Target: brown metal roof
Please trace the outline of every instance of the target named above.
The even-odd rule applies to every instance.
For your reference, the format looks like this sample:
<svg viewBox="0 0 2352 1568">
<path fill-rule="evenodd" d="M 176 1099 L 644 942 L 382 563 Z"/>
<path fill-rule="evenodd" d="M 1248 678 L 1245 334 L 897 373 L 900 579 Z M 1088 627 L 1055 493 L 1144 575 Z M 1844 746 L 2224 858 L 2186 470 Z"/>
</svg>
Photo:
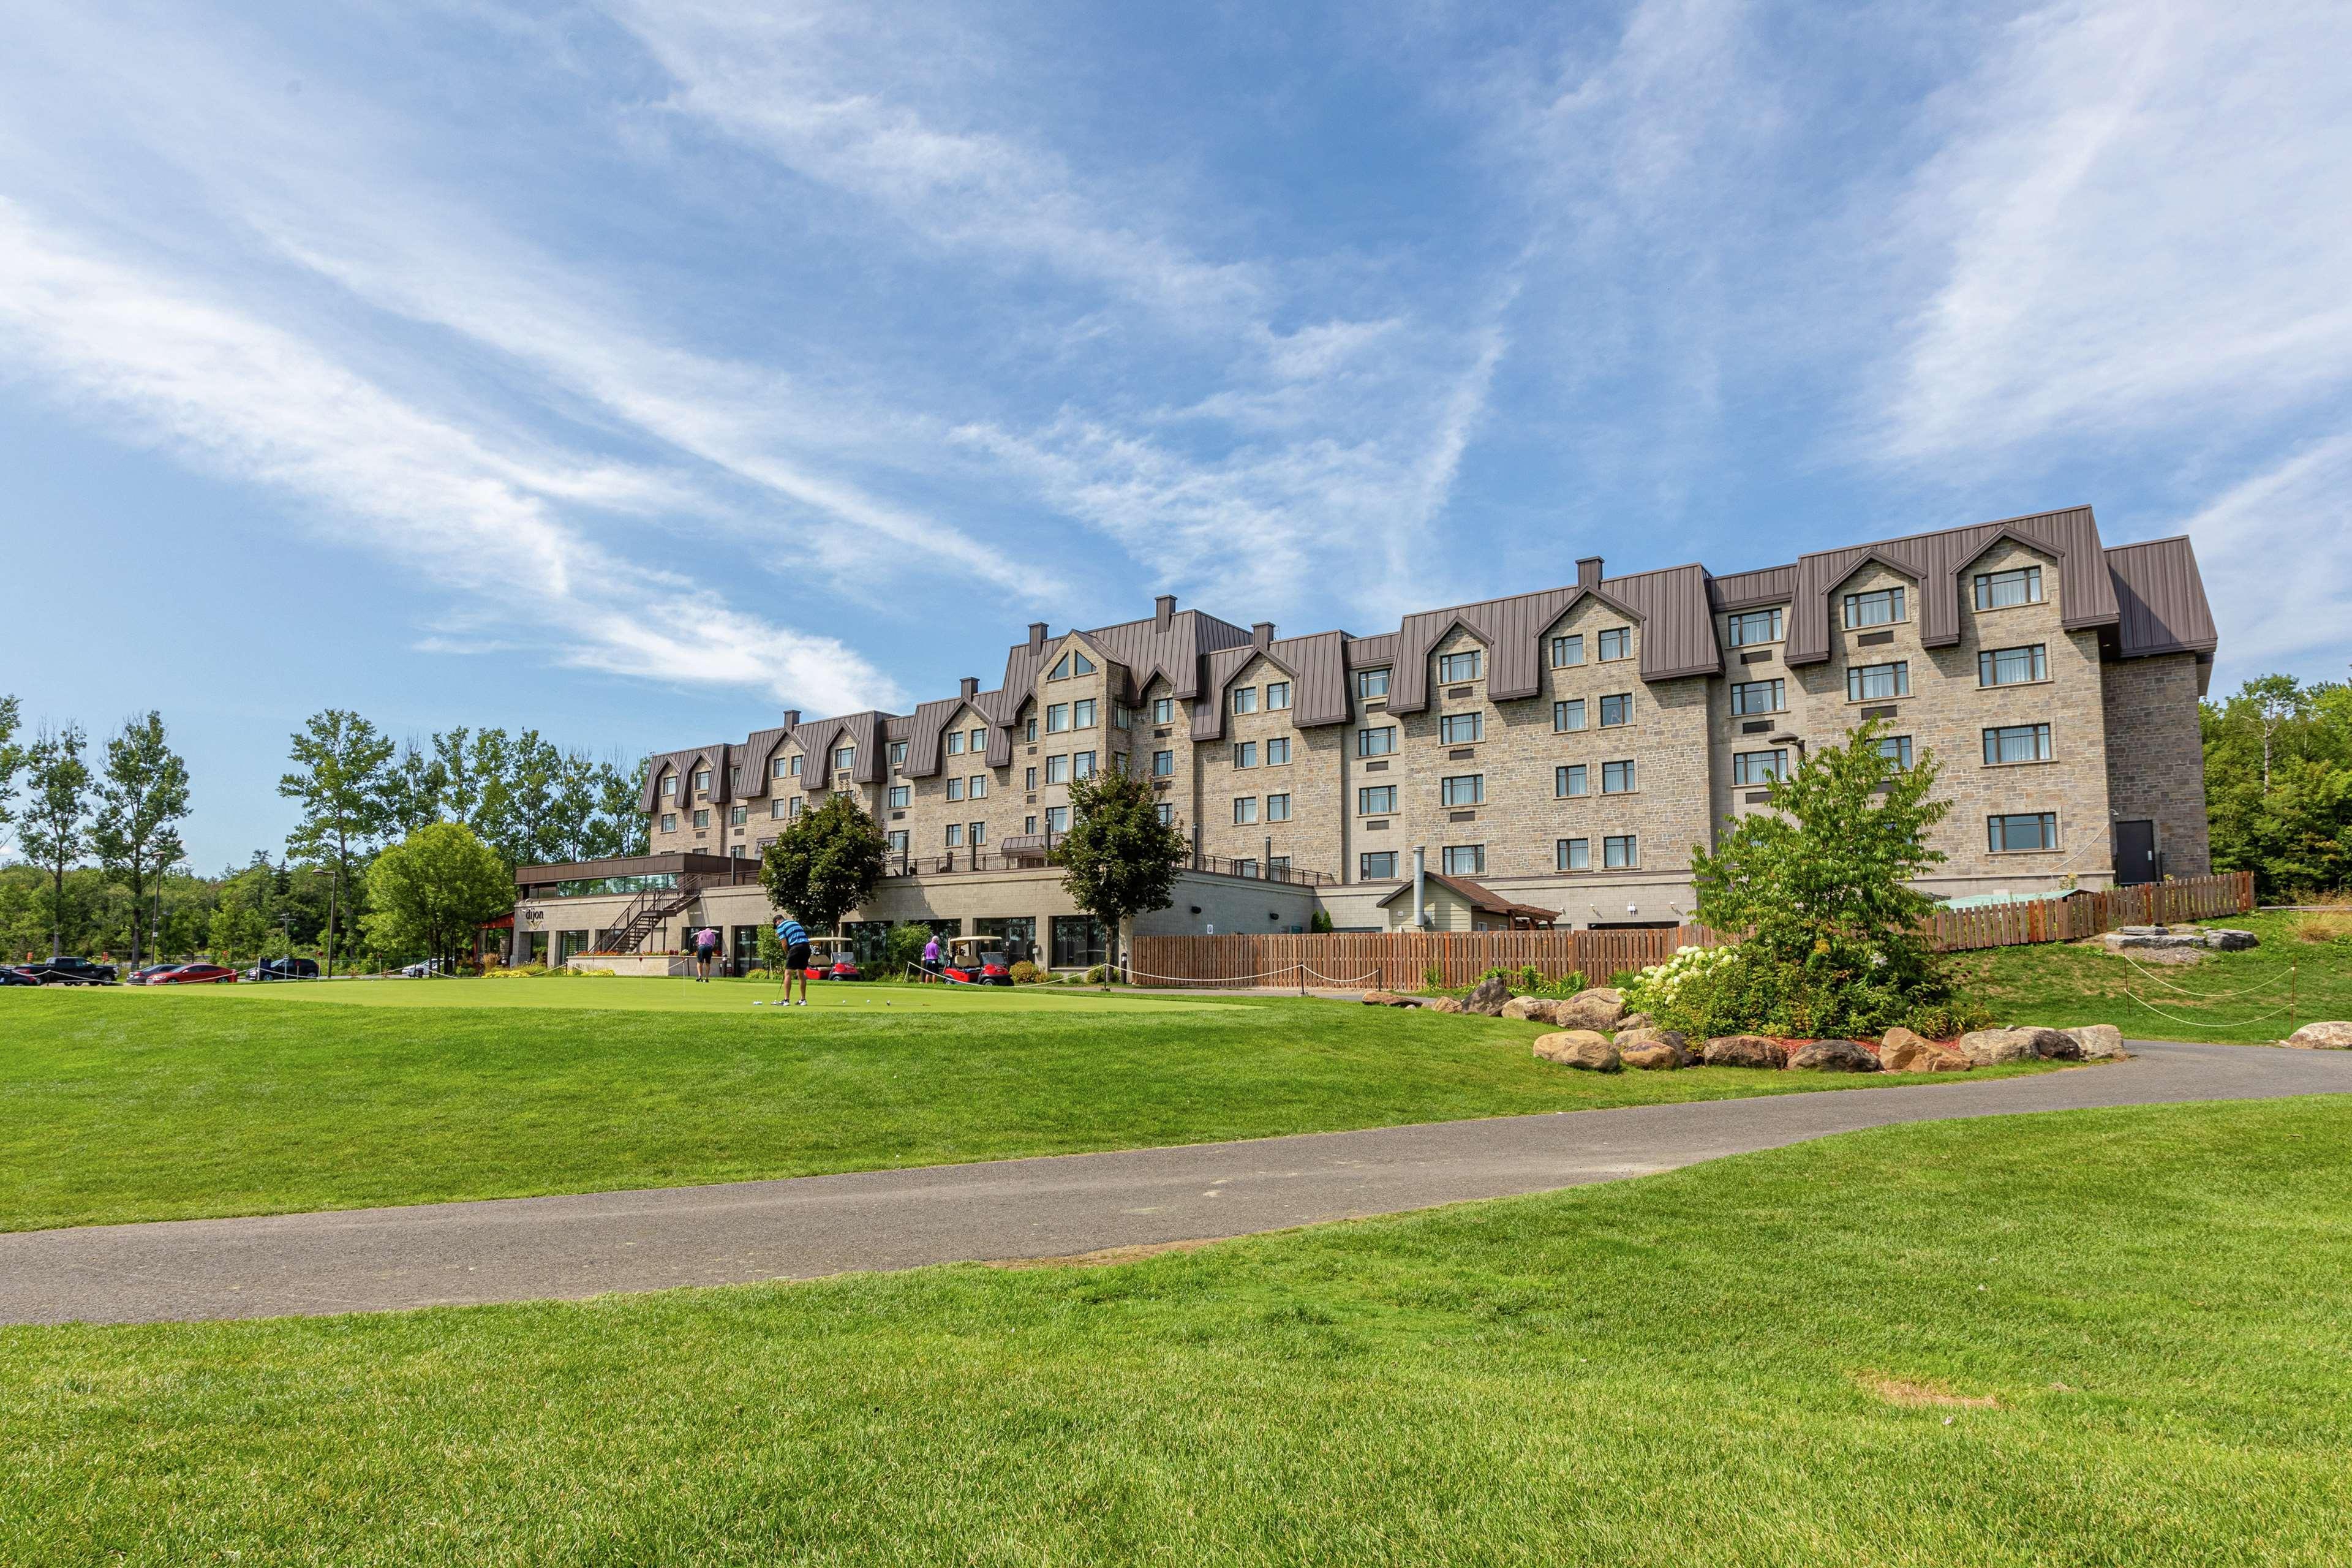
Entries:
<svg viewBox="0 0 2352 1568">
<path fill-rule="evenodd" d="M 2218 635 L 2189 537 L 2179 536 L 2108 548 L 2104 553 L 2120 610 L 2116 651 L 2126 658 L 2183 651 L 2210 656 L 2218 647 Z"/>
<path fill-rule="evenodd" d="M 1301 728 L 1345 722 L 1349 716 L 1345 664 L 1346 633 L 1328 632 L 1295 638 L 1272 640 L 1263 651 L 1253 645 L 1220 649 L 1208 655 L 1202 695 L 1192 704 L 1192 734 L 1195 740 L 1214 740 L 1224 734 L 1225 694 L 1234 679 L 1260 654 L 1293 679 L 1293 722 Z"/>
<path fill-rule="evenodd" d="M 1471 879 L 1455 875 L 1424 871 L 1423 880 L 1450 889 L 1475 911 L 1549 922 L 1556 921 L 1560 911 L 1518 903 L 1507 900 Z M 1400 897 L 1411 897 L 1413 884 L 1408 880 L 1378 901 L 1377 907 L 1385 907 Z"/>
<path fill-rule="evenodd" d="M 641 856 L 570 863 L 552 863 L 516 867 L 514 875 L 517 886 L 529 887 L 569 880 L 593 880 L 622 877 L 694 872 L 724 874 L 736 863 L 726 858 L 698 852 L 671 851 Z"/>
<path fill-rule="evenodd" d="M 1962 576 L 1971 563 L 2004 537 L 2051 555 L 2059 564 L 2064 627 L 2077 629 L 2115 625 L 2120 613 L 2091 508 L 2080 507 L 1808 554 L 1798 561 L 1783 658 L 1792 666 L 1820 662 L 1831 657 L 1833 597 L 1840 585 L 1867 561 L 1877 561 L 1918 584 L 1923 643 L 1929 647 L 1950 646 L 1961 638 Z"/>
</svg>

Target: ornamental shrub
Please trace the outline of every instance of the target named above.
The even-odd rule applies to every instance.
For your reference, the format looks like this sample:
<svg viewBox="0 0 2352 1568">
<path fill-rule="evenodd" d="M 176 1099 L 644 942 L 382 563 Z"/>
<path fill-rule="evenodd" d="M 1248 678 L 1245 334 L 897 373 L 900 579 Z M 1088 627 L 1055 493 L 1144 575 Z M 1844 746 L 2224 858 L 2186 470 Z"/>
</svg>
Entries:
<svg viewBox="0 0 2352 1568">
<path fill-rule="evenodd" d="M 1040 972 L 1035 964 L 1024 959 L 1013 964 L 1009 972 L 1010 977 L 1015 984 L 1027 984 L 1035 983 L 1040 978 Z"/>
</svg>

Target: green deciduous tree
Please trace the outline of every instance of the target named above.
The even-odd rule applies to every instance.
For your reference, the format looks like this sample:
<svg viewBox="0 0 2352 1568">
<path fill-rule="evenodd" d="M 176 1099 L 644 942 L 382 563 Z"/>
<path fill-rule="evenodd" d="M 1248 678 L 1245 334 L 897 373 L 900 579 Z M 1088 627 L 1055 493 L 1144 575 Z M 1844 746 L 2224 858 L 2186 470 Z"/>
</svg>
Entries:
<svg viewBox="0 0 2352 1568">
<path fill-rule="evenodd" d="M 13 805 L 16 776 L 25 763 L 25 749 L 14 741 L 22 721 L 19 700 L 13 696 L 0 697 L 0 830 L 5 830 L 14 820 Z"/>
<path fill-rule="evenodd" d="M 1171 902 L 1176 878 L 1190 858 L 1190 846 L 1180 828 L 1159 821 L 1156 796 L 1145 779 L 1114 769 L 1070 784 L 1073 826 L 1055 849 L 1054 860 L 1064 871 L 1064 885 L 1078 907 L 1100 921 L 1111 934 L 1117 950 L 1108 957 L 1115 967 L 1122 963 L 1131 917 L 1164 908 Z"/>
<path fill-rule="evenodd" d="M 766 849 L 759 876 L 773 904 L 814 930 L 829 930 L 869 898 L 883 877 L 888 843 L 878 825 L 853 795 L 833 795 L 795 821 Z"/>
<path fill-rule="evenodd" d="M 2352 887 L 2352 684 L 2322 682 L 2306 688 L 2289 676 L 2273 675 L 2249 680 L 2230 698 L 2200 705 L 2212 862 L 2217 870 L 2252 870 L 2262 896 L 2275 898 L 2304 891 L 2326 892 Z"/>
<path fill-rule="evenodd" d="M 288 854 L 328 869 L 331 880 L 329 907 L 322 939 L 327 972 L 331 977 L 337 948 L 338 923 L 354 850 L 369 848 L 385 831 L 392 815 L 390 763 L 396 746 L 369 721 L 350 710 L 330 710 L 312 715 L 303 730 L 291 735 L 291 759 L 297 770 L 281 776 L 278 793 L 301 802 L 303 816 L 287 840 Z"/>
<path fill-rule="evenodd" d="M 1943 994 L 1941 972 L 1920 928 L 1934 904 L 1909 881 L 1947 857 L 1927 845 L 1927 832 L 1949 811 L 1949 802 L 1932 797 L 1939 765 L 1929 752 L 1905 769 L 1877 749 L 1877 723 L 1853 731 L 1843 744 L 1819 750 L 1769 786 L 1770 811 L 1744 816 L 1714 851 L 1694 846 L 1692 863 L 1699 921 L 1719 931 L 1748 933 L 1741 942 L 1751 961 L 1769 965 L 1777 984 L 1823 1026 L 1862 1027 L 1866 1017 Z M 1858 990 L 1878 999 L 1869 1006 L 1853 1003 Z"/>
<path fill-rule="evenodd" d="M 427 824 L 379 853 L 367 869 L 369 937 L 377 949 L 390 955 L 419 954 L 452 963 L 478 927 L 513 910 L 515 888 L 510 868 L 469 828 L 461 823 Z"/>
<path fill-rule="evenodd" d="M 89 855 L 89 795 L 91 781 L 84 757 L 87 738 L 79 727 L 69 725 L 58 731 L 44 726 L 25 753 L 27 800 L 21 812 L 20 844 L 27 858 L 51 877 L 50 921 L 53 955 L 65 953 L 67 916 L 66 873 Z"/>
<path fill-rule="evenodd" d="M 141 957 L 140 915 L 145 909 L 148 884 L 185 853 L 174 826 L 187 816 L 189 805 L 189 779 L 184 761 L 171 749 L 160 713 L 152 711 L 126 722 L 121 733 L 107 742 L 107 758 L 91 844 L 104 869 L 126 885 L 131 894 L 130 949 L 131 964 L 136 968 Z"/>
</svg>

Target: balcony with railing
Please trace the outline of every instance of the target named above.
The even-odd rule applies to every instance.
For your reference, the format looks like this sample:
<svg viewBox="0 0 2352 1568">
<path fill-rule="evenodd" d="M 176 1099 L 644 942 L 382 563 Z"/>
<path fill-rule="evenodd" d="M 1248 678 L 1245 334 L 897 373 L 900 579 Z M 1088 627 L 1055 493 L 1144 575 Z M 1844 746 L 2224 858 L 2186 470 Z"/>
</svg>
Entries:
<svg viewBox="0 0 2352 1568">
<path fill-rule="evenodd" d="M 992 848 L 954 848 L 933 855 L 901 855 L 891 858 L 886 865 L 886 877 L 941 876 L 1050 868 L 1061 835 L 1047 833 L 1009 836 Z M 1340 879 L 1330 873 L 1292 867 L 1278 860 L 1259 860 L 1194 854 L 1187 858 L 1184 868 L 1201 873 L 1298 886 L 1336 886 Z"/>
</svg>

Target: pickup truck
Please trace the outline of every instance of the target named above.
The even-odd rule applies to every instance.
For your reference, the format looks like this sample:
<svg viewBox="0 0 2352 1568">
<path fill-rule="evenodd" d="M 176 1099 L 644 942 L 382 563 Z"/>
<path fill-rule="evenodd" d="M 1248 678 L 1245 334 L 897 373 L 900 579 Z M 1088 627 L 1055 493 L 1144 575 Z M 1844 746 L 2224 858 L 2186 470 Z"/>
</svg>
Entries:
<svg viewBox="0 0 2352 1568">
<path fill-rule="evenodd" d="M 28 976 L 39 984 L 104 985 L 117 984 L 117 966 L 74 956 L 57 956 L 45 961 L 15 966 L 18 973 Z"/>
</svg>

